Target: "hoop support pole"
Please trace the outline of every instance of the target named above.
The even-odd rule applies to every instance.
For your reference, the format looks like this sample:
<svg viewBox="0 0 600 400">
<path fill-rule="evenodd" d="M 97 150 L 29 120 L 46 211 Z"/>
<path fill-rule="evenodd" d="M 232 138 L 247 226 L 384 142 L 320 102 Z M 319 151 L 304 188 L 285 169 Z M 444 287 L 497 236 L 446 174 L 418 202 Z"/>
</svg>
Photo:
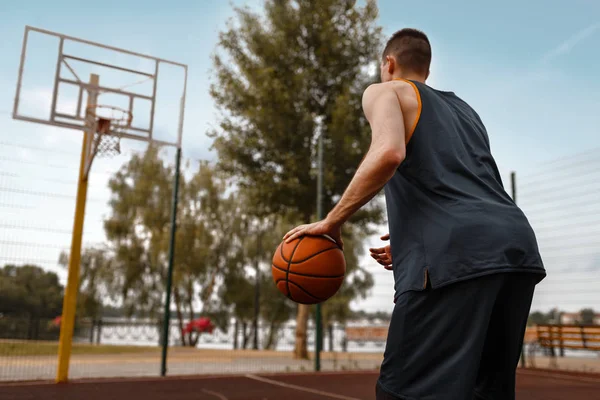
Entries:
<svg viewBox="0 0 600 400">
<path fill-rule="evenodd" d="M 56 383 L 62 383 L 68 381 L 68 376 L 76 311 L 77 297 L 79 286 L 80 265 L 83 230 L 88 186 L 88 174 L 86 172 L 91 164 L 91 159 L 89 159 L 89 150 L 93 135 L 87 128 L 84 132 L 80 162 L 79 177 L 77 191 L 71 246 L 69 258 L 67 282 L 63 299 L 63 306 L 60 327 L 60 332 L 58 354 L 58 363 L 56 379 Z M 99 75 L 92 74 L 90 78 L 90 84 L 97 85 L 99 81 Z M 88 96 L 88 102 L 94 96 Z"/>
</svg>

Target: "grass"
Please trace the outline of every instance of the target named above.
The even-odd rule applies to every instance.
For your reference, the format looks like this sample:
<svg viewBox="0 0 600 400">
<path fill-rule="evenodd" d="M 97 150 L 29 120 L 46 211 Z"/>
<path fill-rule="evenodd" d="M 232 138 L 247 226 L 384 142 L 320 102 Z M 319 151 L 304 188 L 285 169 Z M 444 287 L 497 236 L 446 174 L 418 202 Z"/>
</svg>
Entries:
<svg viewBox="0 0 600 400">
<path fill-rule="evenodd" d="M 248 350 L 203 349 L 176 347 L 169 347 L 169 357 L 180 359 L 203 357 L 216 357 L 265 358 L 292 358 L 292 352 L 265 350 L 260 351 Z M 58 351 L 58 342 L 5 340 L 0 340 L 0 357 L 50 356 L 56 356 Z M 103 344 L 97 345 L 82 343 L 74 343 L 72 349 L 72 355 L 94 355 L 147 354 L 159 356 L 161 347 L 141 346 L 107 345 Z M 327 360 L 334 359 L 338 362 L 350 361 L 355 363 L 359 360 L 377 360 L 381 359 L 381 353 L 338 353 L 322 352 L 321 360 Z M 309 351 L 309 360 L 314 359 L 314 354 Z"/>
<path fill-rule="evenodd" d="M 0 341 L 0 357 L 38 356 L 52 356 L 57 355 L 58 349 L 58 342 L 12 341 Z M 142 353 L 153 352 L 157 353 L 161 350 L 157 347 L 135 346 L 126 346 L 81 344 L 77 343 L 72 345 L 72 354 L 79 355 L 105 355 L 131 353 Z"/>
</svg>

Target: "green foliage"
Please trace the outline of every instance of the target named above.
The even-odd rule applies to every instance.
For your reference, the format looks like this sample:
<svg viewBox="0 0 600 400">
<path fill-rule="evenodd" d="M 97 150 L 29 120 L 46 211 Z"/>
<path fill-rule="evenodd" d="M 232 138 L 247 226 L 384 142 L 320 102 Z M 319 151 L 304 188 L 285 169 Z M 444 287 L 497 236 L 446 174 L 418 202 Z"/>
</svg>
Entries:
<svg viewBox="0 0 600 400">
<path fill-rule="evenodd" d="M 262 275 L 261 283 L 260 314 L 262 320 L 267 328 L 265 332 L 264 345 L 264 349 L 274 349 L 277 344 L 278 334 L 285 323 L 289 321 L 296 309 L 296 305 L 290 300 L 285 297 L 277 288 L 274 284 L 270 272 Z"/>
<path fill-rule="evenodd" d="M 219 284 L 233 286 L 238 285 L 239 278 L 229 272 L 239 270 L 248 262 L 245 253 L 246 227 L 248 222 L 241 196 L 228 188 L 228 182 L 209 163 L 202 163 L 189 177 L 182 173 L 180 177 L 179 199 L 172 293 L 183 344 L 196 345 L 199 335 L 194 332 L 183 334 L 186 322 L 202 315 L 210 317 L 218 328 L 225 329 L 227 325 L 226 306 L 240 301 L 218 295 Z M 110 180 L 109 185 L 112 192 L 110 217 L 105 222 L 105 229 L 113 253 L 112 274 L 107 280 L 110 293 L 117 299 L 122 300 L 129 315 L 136 313 L 158 317 L 162 311 L 168 261 L 169 240 L 171 228 L 171 205 L 174 170 L 172 166 L 164 163 L 157 149 L 152 147 L 142 155 L 136 155 Z M 244 300 L 250 308 L 252 300 Z"/>
<path fill-rule="evenodd" d="M 83 249 L 81 255 L 80 269 L 79 290 L 77 301 L 77 310 L 76 315 L 83 318 L 88 317 L 95 319 L 102 316 L 104 306 L 103 299 L 107 292 L 107 283 L 111 282 L 113 275 L 113 256 L 107 248 L 101 248 L 89 247 Z M 59 264 L 67 269 L 69 256 L 65 251 L 59 255 Z"/>
<path fill-rule="evenodd" d="M 237 236 L 237 229 L 242 223 L 240 205 L 234 193 L 228 192 L 226 181 L 216 173 L 213 167 L 206 163 L 201 163 L 198 170 L 188 181 L 182 178 L 176 245 L 173 293 L 180 322 L 185 314 L 191 320 L 197 317 L 198 302 L 202 302 L 203 314 L 212 316 L 219 327 L 224 328 L 226 324 L 226 317 L 222 311 L 221 300 L 215 296 L 219 280 L 231 266 L 239 262 L 239 240 Z M 189 345 L 195 345 L 199 335 L 190 332 L 187 339 Z"/>
<path fill-rule="evenodd" d="M 528 325 L 532 326 L 533 325 L 544 324 L 548 324 L 550 319 L 548 315 L 544 313 L 539 311 L 535 311 L 535 312 L 530 313 L 528 320 Z"/>
<path fill-rule="evenodd" d="M 105 232 L 110 243 L 114 258 L 113 277 L 109 283 L 109 291 L 115 299 L 121 300 L 130 316 L 135 310 L 154 317 L 160 312 L 163 299 L 169 233 L 173 175 L 172 167 L 164 164 L 159 156 L 157 148 L 151 147 L 142 155 L 135 155 L 109 180 L 111 214 L 104 224 Z"/>
<path fill-rule="evenodd" d="M 224 276 L 224 283 L 221 287 L 220 296 L 223 301 L 223 305 L 227 306 L 231 306 L 233 316 L 240 321 L 250 321 L 253 317 L 254 310 L 253 306 L 254 300 L 254 283 L 251 279 L 247 278 L 244 270 L 240 270 L 239 272 L 231 271 Z"/>
<path fill-rule="evenodd" d="M 0 269 L 0 338 L 37 339 L 55 339 L 59 332 L 50 325 L 51 320 L 61 315 L 62 311 L 63 289 L 56 274 L 45 270 L 35 265 L 25 265 L 21 266 L 7 265 Z"/>
<path fill-rule="evenodd" d="M 236 235 L 240 243 L 239 252 L 236 257 L 231 258 L 231 265 L 226 271 L 223 284 L 220 289 L 219 296 L 223 301 L 223 305 L 231 310 L 231 314 L 242 324 L 251 325 L 255 315 L 256 269 L 258 265 L 260 277 L 259 283 L 260 293 L 260 318 L 268 324 L 268 328 L 265 348 L 272 348 L 276 343 L 276 335 L 282 324 L 288 321 L 295 309 L 295 304 L 279 292 L 273 283 L 270 268 L 273 252 L 281 240 L 286 225 L 283 218 L 272 215 L 259 217 L 246 213 L 242 215 L 243 223 L 239 225 Z M 236 197 L 245 203 L 245 191 L 241 190 L 236 193 Z M 244 210 L 253 213 L 256 209 L 246 206 Z"/>
<path fill-rule="evenodd" d="M 262 251 L 258 254 L 259 261 L 265 268 L 261 271 L 260 290 L 260 316 L 267 328 L 265 334 L 264 347 L 267 349 L 273 349 L 277 344 L 278 334 L 283 325 L 291 318 L 296 309 L 296 305 L 279 291 L 275 285 L 272 278 L 271 269 L 273 255 L 288 227 L 288 223 L 285 218 L 274 216 L 268 218 L 262 218 L 262 229 L 260 232 L 260 246 L 254 246 L 254 242 L 250 244 L 251 248 L 258 248 Z"/>
<path fill-rule="evenodd" d="M 342 286 L 338 292 L 333 296 L 322 306 L 323 326 L 336 322 L 344 324 L 352 317 L 352 312 L 349 306 L 350 302 L 359 298 L 365 298 L 368 291 L 374 284 L 373 276 L 364 268 L 360 266 L 359 259 L 364 253 L 364 249 L 362 243 L 364 236 L 357 232 L 360 228 L 353 226 L 349 226 L 344 233 L 343 238 L 345 245 L 344 253 L 346 261 L 347 275 Z"/>
<path fill-rule="evenodd" d="M 63 289 L 56 274 L 45 270 L 35 265 L 25 265 L 21 266 L 7 265 L 0 269 L 0 314 L 14 316 L 28 316 L 34 318 L 52 318 L 60 316 L 62 309 Z"/>
<path fill-rule="evenodd" d="M 317 138 L 321 131 L 324 136 L 324 210 L 330 210 L 346 188 L 369 145 L 370 131 L 361 109 L 361 92 L 375 79 L 365 74 L 366 67 L 378 61 L 381 44 L 381 29 L 375 25 L 377 10 L 375 1 L 367 0 L 365 7 L 358 7 L 355 0 L 267 0 L 264 4 L 264 17 L 246 8 L 235 8 L 235 17 L 220 34 L 218 47 L 214 60 L 216 82 L 211 85 L 211 95 L 222 112 L 219 127 L 211 132 L 218 155 L 220 169 L 232 177 L 262 214 L 287 217 L 288 228 L 293 224 L 314 219 L 316 212 L 316 174 L 315 161 Z M 352 218 L 344 233 L 347 243 L 348 276 L 344 287 L 337 296 L 328 303 L 330 320 L 347 318 L 349 301 L 365 293 L 373 284 L 372 277 L 357 265 L 363 238 L 370 233 L 370 223 L 381 223 L 383 215 L 381 203 L 372 202 Z"/>
<path fill-rule="evenodd" d="M 374 26 L 377 9 L 374 1 L 368 1 L 365 8 L 357 8 L 354 1 L 326 0 L 317 3 L 313 1 L 270 1 L 265 2 L 265 19 L 246 8 L 236 8 L 238 27 L 231 21 L 226 31 L 220 34 L 219 51 L 214 58 L 217 82 L 212 85 L 211 94 L 219 108 L 226 112 L 221 117 L 220 128 L 213 131 L 220 167 L 236 178 L 241 186 L 249 189 L 251 198 L 272 212 L 285 213 L 292 211 L 306 221 L 315 215 L 316 179 L 314 165 L 318 124 L 324 135 L 325 190 L 324 209 L 329 209 L 347 186 L 370 142 L 370 133 L 361 109 L 361 91 L 374 80 L 364 72 L 364 68 L 377 59 L 381 41 L 380 30 Z M 372 209 L 369 218 L 378 216 L 378 209 Z M 360 214 L 355 220 L 361 220 L 367 216 Z"/>
<path fill-rule="evenodd" d="M 585 308 L 587 309 L 582 309 L 580 312 L 580 316 L 579 320 L 580 324 L 591 325 L 595 323 L 595 314 L 594 310 L 590 308 Z"/>
<path fill-rule="evenodd" d="M 540 312 L 538 311 L 530 313 L 528 320 L 528 325 L 543 324 L 560 324 L 560 317 L 562 313 L 558 308 L 554 308 L 546 313 Z"/>
<path fill-rule="evenodd" d="M 382 311 L 368 312 L 364 310 L 357 310 L 352 312 L 351 319 L 366 319 L 372 321 L 377 319 L 387 321 L 391 320 L 391 312 Z"/>
<path fill-rule="evenodd" d="M 555 308 L 546 313 L 538 311 L 531 312 L 528 319 L 528 325 L 545 324 L 561 324 L 561 316 L 562 312 Z M 581 309 L 575 320 L 575 323 L 578 324 L 590 325 L 595 323 L 595 313 L 593 309 L 589 308 Z"/>
</svg>

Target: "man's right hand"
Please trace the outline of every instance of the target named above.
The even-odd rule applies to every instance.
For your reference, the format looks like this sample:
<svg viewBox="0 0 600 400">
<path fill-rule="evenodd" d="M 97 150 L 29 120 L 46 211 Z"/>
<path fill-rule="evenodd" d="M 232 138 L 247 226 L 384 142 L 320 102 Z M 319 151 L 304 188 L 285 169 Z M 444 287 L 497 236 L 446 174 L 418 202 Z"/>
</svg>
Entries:
<svg viewBox="0 0 600 400">
<path fill-rule="evenodd" d="M 392 263 L 391 247 L 389 244 L 385 246 L 380 248 L 370 248 L 370 253 L 372 258 L 373 258 L 387 270 L 393 270 Z M 381 240 L 387 241 L 390 237 L 389 233 L 380 237 Z"/>
</svg>

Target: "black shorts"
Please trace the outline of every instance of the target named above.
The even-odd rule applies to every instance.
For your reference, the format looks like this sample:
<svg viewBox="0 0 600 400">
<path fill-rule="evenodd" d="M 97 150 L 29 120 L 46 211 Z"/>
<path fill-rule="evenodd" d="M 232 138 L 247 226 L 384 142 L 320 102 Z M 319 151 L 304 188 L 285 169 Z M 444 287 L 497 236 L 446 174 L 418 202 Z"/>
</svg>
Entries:
<svg viewBox="0 0 600 400">
<path fill-rule="evenodd" d="M 515 376 L 535 286 L 540 280 L 539 274 L 513 272 L 494 274 L 467 280 L 432 290 L 406 292 L 397 299 L 390 324 L 385 352 L 376 390 L 376 400 L 501 400 L 515 399 Z"/>
</svg>

